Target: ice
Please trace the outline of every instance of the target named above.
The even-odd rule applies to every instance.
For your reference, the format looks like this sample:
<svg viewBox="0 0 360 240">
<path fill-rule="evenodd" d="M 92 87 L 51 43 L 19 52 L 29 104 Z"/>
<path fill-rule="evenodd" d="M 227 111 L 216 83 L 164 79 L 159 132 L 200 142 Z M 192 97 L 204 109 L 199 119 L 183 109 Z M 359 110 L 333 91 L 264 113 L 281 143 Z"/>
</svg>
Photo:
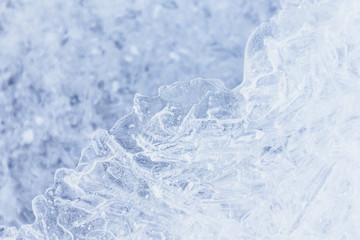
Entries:
<svg viewBox="0 0 360 240">
<path fill-rule="evenodd" d="M 61 167 L 74 168 L 78 161 L 81 151 L 90 141 L 91 133 L 98 129 L 109 129 L 122 117 L 131 111 L 134 94 L 138 92 L 153 96 L 160 86 L 178 81 L 186 81 L 199 77 L 221 78 L 229 88 L 235 87 L 242 82 L 244 51 L 249 34 L 262 22 L 266 21 L 279 9 L 279 2 L 274 0 L 206 1 L 189 0 L 173 1 L 162 0 L 148 1 L 139 0 L 133 1 L 65 1 L 1 0 L 0 5 L 0 153 L 0 224 L 17 227 L 34 221 L 30 203 L 35 196 L 44 192 L 51 184 L 56 169 Z"/>
<path fill-rule="evenodd" d="M 245 52 L 244 81 L 234 89 L 229 89 L 218 79 L 204 79 L 179 82 L 161 87 L 154 98 L 136 94 L 132 112 L 117 122 L 109 131 L 99 129 L 93 134 L 91 143 L 83 151 L 76 169 L 61 168 L 56 171 L 53 186 L 32 201 L 36 221 L 31 225 L 22 225 L 18 231 L 7 228 L 5 234 L 22 239 L 309 239 L 358 239 L 360 235 L 359 174 L 360 136 L 360 71 L 359 25 L 360 7 L 357 1 L 320 1 L 284 4 L 284 9 L 272 20 L 259 26 L 250 36 Z"/>
<path fill-rule="evenodd" d="M 23 143 L 26 144 L 31 144 L 29 143 L 33 142 L 34 138 L 34 134 L 32 130 L 30 129 L 28 130 L 26 130 L 23 134 Z"/>
</svg>

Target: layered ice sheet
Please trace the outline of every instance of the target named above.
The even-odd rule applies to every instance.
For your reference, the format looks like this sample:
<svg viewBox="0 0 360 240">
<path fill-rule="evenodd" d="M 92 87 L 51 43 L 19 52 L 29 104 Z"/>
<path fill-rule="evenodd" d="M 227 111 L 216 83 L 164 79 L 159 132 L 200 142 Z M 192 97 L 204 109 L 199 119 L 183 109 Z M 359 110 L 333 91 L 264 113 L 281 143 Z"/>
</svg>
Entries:
<svg viewBox="0 0 360 240">
<path fill-rule="evenodd" d="M 260 23 L 265 21 L 277 11 L 279 1 L 269 0 L 221 0 L 199 1 L 193 0 L 169 1 L 157 0 L 145 1 L 141 0 L 105 1 L 93 0 L 77 1 L 50 0 L 52 1 L 0 0 L 0 164 L 0 224 L 15 226 L 33 222 L 34 218 L 31 209 L 31 200 L 51 186 L 55 170 L 60 167 L 74 168 L 78 161 L 81 150 L 89 143 L 92 132 L 100 128 L 109 129 L 122 117 L 130 112 L 133 105 L 133 97 L 136 92 L 153 96 L 161 85 L 203 77 L 221 78 L 228 87 L 236 87 L 242 80 L 243 63 L 245 44 L 250 34 Z"/>
<path fill-rule="evenodd" d="M 360 238 L 360 193 L 359 189 L 360 123 L 360 57 L 359 34 L 360 6 L 356 0 L 307 2 L 299 5 L 289 3 L 275 19 L 258 27 L 248 41 L 245 55 L 244 82 L 230 91 L 221 81 L 197 79 L 161 87 L 156 97 L 135 96 L 133 112 L 121 119 L 109 131 L 99 130 L 94 133 L 91 143 L 82 153 L 78 166 L 74 169 L 58 169 L 55 175 L 54 186 L 33 200 L 34 224 L 24 225 L 19 229 L 5 228 L 2 235 L 19 239 L 356 239 Z"/>
</svg>

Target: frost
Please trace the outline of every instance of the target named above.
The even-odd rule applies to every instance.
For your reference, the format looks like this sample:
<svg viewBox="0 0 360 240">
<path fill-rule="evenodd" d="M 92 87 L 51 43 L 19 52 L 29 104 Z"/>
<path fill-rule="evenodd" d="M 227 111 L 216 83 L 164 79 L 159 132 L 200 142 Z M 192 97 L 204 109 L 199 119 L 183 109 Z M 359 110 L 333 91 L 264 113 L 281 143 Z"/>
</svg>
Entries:
<svg viewBox="0 0 360 240">
<path fill-rule="evenodd" d="M 99 130 L 94 133 L 91 143 L 82 153 L 78 166 L 74 169 L 58 169 L 55 175 L 54 186 L 32 201 L 36 219 L 33 225 L 23 225 L 16 234 L 19 239 L 87 239 L 358 239 L 360 235 L 359 175 L 360 137 L 360 79 L 359 71 L 360 57 L 358 37 L 360 8 L 357 1 L 317 1 L 313 3 L 289 4 L 271 22 L 262 24 L 252 34 L 246 47 L 243 83 L 230 91 L 221 81 L 197 79 L 161 87 L 156 98 L 136 94 L 132 113 L 119 120 L 109 131 Z"/>
</svg>

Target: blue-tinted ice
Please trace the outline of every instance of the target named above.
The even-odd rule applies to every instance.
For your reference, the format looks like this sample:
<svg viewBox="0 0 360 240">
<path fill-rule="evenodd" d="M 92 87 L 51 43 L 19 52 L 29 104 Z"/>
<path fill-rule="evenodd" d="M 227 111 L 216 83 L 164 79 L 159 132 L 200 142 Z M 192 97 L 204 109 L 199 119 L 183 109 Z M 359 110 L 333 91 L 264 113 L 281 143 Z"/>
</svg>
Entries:
<svg viewBox="0 0 360 240">
<path fill-rule="evenodd" d="M 117 122 L 109 131 L 101 130 L 96 131 L 89 146 L 85 148 L 76 169 L 58 169 L 55 175 L 54 186 L 32 201 L 36 219 L 33 225 L 24 225 L 18 230 L 11 228 L 3 229 L 3 236 L 15 236 L 19 239 L 306 239 L 358 239 L 360 214 L 359 196 L 360 116 L 360 77 L 359 18 L 360 8 L 357 1 L 319 1 L 315 3 L 285 4 L 284 9 L 272 20 L 259 26 L 250 37 L 245 53 L 244 82 L 230 91 L 220 80 L 200 79 L 163 86 L 155 98 L 136 94 L 132 112 Z"/>
<path fill-rule="evenodd" d="M 96 0 L 76 1 L 53 0 L 47 1 L 1 0 L 0 5 L 0 150 L 0 225 L 17 226 L 33 222 L 34 218 L 31 208 L 31 200 L 52 185 L 52 180 L 56 169 L 61 167 L 74 168 L 78 161 L 81 151 L 90 141 L 91 133 L 98 129 L 109 129 L 122 117 L 130 112 L 133 105 L 133 99 L 136 92 L 153 96 L 160 86 L 178 81 L 186 81 L 199 77 L 206 78 L 210 77 L 222 79 L 228 87 L 236 87 L 242 80 L 244 49 L 249 35 L 261 22 L 265 21 L 277 11 L 280 2 L 272 0 L 242 0 L 238 1 L 226 0 L 221 1 L 213 0 L 202 1 L 186 0 L 177 1 L 151 0 L 100 1 Z"/>
</svg>

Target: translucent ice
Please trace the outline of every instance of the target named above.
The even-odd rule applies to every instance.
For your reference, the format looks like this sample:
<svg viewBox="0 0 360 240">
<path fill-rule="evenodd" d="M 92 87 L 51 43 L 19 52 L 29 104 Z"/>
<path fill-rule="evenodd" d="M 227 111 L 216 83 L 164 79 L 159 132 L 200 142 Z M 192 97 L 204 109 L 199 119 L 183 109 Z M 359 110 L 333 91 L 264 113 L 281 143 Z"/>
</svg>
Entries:
<svg viewBox="0 0 360 240">
<path fill-rule="evenodd" d="M 221 78 L 229 88 L 241 83 L 245 45 L 249 35 L 257 26 L 275 13 L 279 4 L 273 0 L 221 0 L 209 0 L 205 1 L 185 0 L 178 1 L 162 0 L 101 1 L 97 0 L 75 1 L 52 0 L 48 1 L 20 0 L 0 0 L 0 139 L 0 224 L 19 226 L 34 220 L 31 209 L 31 199 L 50 187 L 55 170 L 60 167 L 74 168 L 79 158 L 81 150 L 88 144 L 92 132 L 100 128 L 109 129 L 119 119 L 130 112 L 133 104 L 132 100 L 136 92 L 156 96 L 156 91 L 161 85 L 202 77 Z"/>
<path fill-rule="evenodd" d="M 32 201 L 36 219 L 33 225 L 23 225 L 19 230 L 4 228 L 5 236 L 15 236 L 19 239 L 280 239 L 360 239 L 359 165 L 360 147 L 360 64 L 359 25 L 360 7 L 357 1 L 322 1 L 288 4 L 272 22 L 263 24 L 254 31 L 248 42 L 245 55 L 244 82 L 232 90 L 227 89 L 220 80 L 196 80 L 161 87 L 157 97 L 135 96 L 133 112 L 118 121 L 110 131 L 99 130 L 94 133 L 91 143 L 82 153 L 78 166 L 74 169 L 58 169 L 55 175 L 54 186 Z"/>
</svg>

